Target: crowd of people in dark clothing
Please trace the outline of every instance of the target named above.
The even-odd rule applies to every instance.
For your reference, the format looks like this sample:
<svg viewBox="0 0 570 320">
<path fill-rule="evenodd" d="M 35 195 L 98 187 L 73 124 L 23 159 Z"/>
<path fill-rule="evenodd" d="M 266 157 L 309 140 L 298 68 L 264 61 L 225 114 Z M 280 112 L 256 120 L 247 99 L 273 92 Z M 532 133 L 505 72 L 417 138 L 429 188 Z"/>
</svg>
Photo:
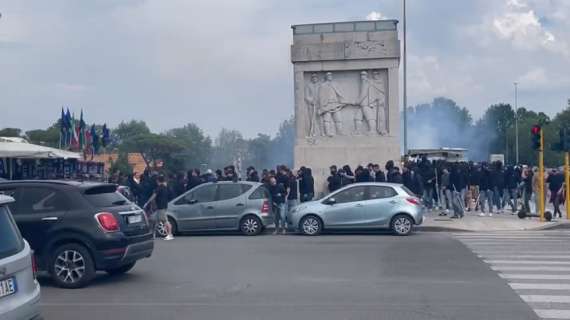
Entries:
<svg viewBox="0 0 570 320">
<path fill-rule="evenodd" d="M 358 165 L 354 171 L 349 165 L 330 167 L 330 175 L 326 181 L 329 193 L 353 183 L 370 182 L 385 182 L 402 184 L 421 199 L 428 209 L 441 209 L 441 215 L 452 214 L 452 218 L 463 218 L 465 211 L 478 211 L 481 216 L 505 212 L 505 208 L 509 207 L 514 215 L 519 209 L 528 212 L 536 212 L 538 187 L 538 169 L 525 166 L 505 166 L 500 162 L 489 163 L 431 161 L 424 157 L 416 161 L 403 162 L 401 170 L 393 161 L 388 161 L 383 168 L 378 164 Z M 283 164 L 272 170 L 264 169 L 260 175 L 254 167 L 247 167 L 243 180 L 264 183 L 272 196 L 272 200 L 284 227 L 284 218 L 287 210 L 295 206 L 300 202 L 310 201 L 315 198 L 315 182 L 310 168 L 302 167 L 295 172 Z M 214 171 L 208 169 L 205 173 L 195 168 L 184 174 L 166 176 L 169 199 L 173 199 L 196 186 L 208 182 L 242 180 L 233 165 Z M 111 177 L 111 182 L 129 187 L 133 197 L 140 206 L 145 205 L 157 188 L 159 174 L 146 170 L 141 176 L 116 174 Z M 554 168 L 545 174 L 547 186 L 545 196 L 554 207 L 554 215 L 561 216 L 560 205 L 564 203 L 564 174 Z M 278 226 L 275 232 L 281 232 Z"/>
<path fill-rule="evenodd" d="M 327 180 L 329 193 L 352 183 L 365 182 L 386 182 L 402 184 L 415 194 L 422 199 L 428 209 L 442 209 L 440 215 L 447 215 L 453 212 L 452 218 L 463 218 L 465 211 L 479 211 L 481 216 L 496 213 L 504 213 L 507 206 L 511 209 L 511 213 L 515 214 L 519 210 L 523 210 L 528 213 L 535 212 L 538 205 L 538 169 L 527 166 L 505 166 L 499 161 L 492 163 L 483 162 L 479 163 L 467 162 L 430 161 L 425 156 L 418 161 L 409 161 L 404 163 L 401 170 L 391 161 L 387 162 L 383 171 L 378 164 L 369 164 L 365 167 L 359 166 L 353 171 L 347 164 L 340 169 L 335 165 L 330 167 L 330 175 Z M 555 168 L 545 174 L 548 193 L 545 192 L 545 197 L 554 207 L 554 216 L 561 216 L 560 205 L 564 203 L 564 174 Z"/>
</svg>

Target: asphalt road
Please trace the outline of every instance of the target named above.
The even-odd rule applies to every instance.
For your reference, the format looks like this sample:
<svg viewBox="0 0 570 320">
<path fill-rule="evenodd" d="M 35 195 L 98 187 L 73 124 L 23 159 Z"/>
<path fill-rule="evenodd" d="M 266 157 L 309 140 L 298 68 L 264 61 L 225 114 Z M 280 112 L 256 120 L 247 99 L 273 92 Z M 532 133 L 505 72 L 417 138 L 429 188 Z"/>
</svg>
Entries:
<svg viewBox="0 0 570 320">
<path fill-rule="evenodd" d="M 153 319 L 398 319 L 406 320 L 421 319 L 536 319 L 535 314 L 507 284 L 505 280 L 501 278 L 452 235 L 444 233 L 418 233 L 408 237 L 395 237 L 389 234 L 327 235 L 316 237 L 263 235 L 253 238 L 229 235 L 177 237 L 174 241 L 157 241 L 154 257 L 140 262 L 130 274 L 112 277 L 101 274 L 89 288 L 76 290 L 65 290 L 52 287 L 48 279 L 41 279 L 44 318 L 48 320 Z"/>
</svg>

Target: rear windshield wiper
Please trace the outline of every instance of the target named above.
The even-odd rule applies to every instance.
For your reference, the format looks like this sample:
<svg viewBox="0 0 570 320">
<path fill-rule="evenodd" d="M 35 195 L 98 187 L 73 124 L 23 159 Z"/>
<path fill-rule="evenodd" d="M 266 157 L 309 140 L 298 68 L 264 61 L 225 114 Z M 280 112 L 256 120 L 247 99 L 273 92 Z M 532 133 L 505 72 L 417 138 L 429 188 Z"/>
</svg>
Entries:
<svg viewBox="0 0 570 320">
<path fill-rule="evenodd" d="M 123 205 L 128 201 L 124 200 L 120 200 L 113 202 L 112 205 Z"/>
</svg>

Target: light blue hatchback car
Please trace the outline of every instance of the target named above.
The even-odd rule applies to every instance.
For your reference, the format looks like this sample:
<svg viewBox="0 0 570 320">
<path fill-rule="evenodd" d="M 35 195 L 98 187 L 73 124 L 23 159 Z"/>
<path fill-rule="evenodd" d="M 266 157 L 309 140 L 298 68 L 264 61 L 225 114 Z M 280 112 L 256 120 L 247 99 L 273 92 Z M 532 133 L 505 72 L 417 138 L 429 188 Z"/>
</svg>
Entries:
<svg viewBox="0 0 570 320">
<path fill-rule="evenodd" d="M 306 235 L 318 235 L 324 230 L 342 229 L 357 230 L 376 229 L 389 227 L 396 235 L 408 235 L 412 232 L 413 226 L 423 223 L 424 208 L 420 200 L 409 190 L 400 184 L 382 183 L 358 183 L 349 185 L 334 192 L 319 200 L 303 203 L 291 210 L 287 217 L 288 226 L 290 230 L 298 231 Z"/>
</svg>

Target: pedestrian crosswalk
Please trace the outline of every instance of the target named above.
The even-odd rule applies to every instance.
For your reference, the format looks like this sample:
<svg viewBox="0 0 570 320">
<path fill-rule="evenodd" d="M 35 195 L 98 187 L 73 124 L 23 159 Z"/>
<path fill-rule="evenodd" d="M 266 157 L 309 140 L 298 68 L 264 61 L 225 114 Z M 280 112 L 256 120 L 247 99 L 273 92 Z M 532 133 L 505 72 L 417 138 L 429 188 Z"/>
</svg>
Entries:
<svg viewBox="0 0 570 320">
<path fill-rule="evenodd" d="M 457 233 L 453 235 L 470 249 L 502 278 L 506 280 L 509 286 L 532 308 L 539 318 L 546 319 L 570 319 L 570 231 L 524 231 L 477 233 Z"/>
</svg>

